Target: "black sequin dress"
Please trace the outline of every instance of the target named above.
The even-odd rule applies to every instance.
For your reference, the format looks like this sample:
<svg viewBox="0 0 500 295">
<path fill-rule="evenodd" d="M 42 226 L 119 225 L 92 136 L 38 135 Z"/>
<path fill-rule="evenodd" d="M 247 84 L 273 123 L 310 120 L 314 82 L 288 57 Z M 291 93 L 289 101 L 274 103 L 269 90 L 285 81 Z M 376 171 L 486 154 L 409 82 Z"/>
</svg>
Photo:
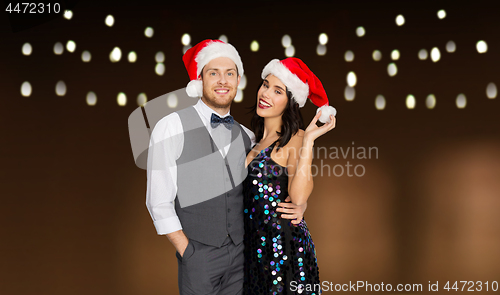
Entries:
<svg viewBox="0 0 500 295">
<path fill-rule="evenodd" d="M 281 166 L 271 159 L 270 155 L 277 142 L 274 142 L 271 146 L 261 151 L 248 166 L 248 175 L 244 182 L 245 249 L 244 280 L 244 294 L 254 295 L 259 294 L 320 294 L 319 290 L 310 290 L 314 284 L 320 284 L 315 247 L 304 219 L 299 225 L 293 225 L 290 220 L 281 218 L 281 213 L 274 211 L 278 208 L 277 204 L 285 200 L 288 195 L 288 175 L 286 167 Z"/>
</svg>

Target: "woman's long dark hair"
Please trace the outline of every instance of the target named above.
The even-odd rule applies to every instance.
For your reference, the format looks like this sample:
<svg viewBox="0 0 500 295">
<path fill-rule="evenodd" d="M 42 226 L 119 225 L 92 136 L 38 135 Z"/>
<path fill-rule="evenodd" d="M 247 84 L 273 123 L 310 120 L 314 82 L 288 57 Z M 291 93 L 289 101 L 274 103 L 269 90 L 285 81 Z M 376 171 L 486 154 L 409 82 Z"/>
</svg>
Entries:
<svg viewBox="0 0 500 295">
<path fill-rule="evenodd" d="M 303 120 L 298 103 L 294 100 L 291 92 L 286 88 L 286 94 L 288 99 L 287 104 L 284 111 L 282 115 L 282 121 L 281 132 L 276 131 L 279 136 L 278 141 L 279 139 L 278 149 L 284 146 L 288 143 L 292 136 L 296 134 L 299 129 L 304 129 L 304 124 Z M 251 110 L 254 114 L 251 120 L 251 128 L 254 133 L 256 138 L 256 142 L 258 142 L 262 139 L 264 131 L 264 118 L 259 116 L 256 111 L 258 102 L 258 98 L 255 103 Z M 257 97 L 258 97 L 258 93 L 264 81 L 262 81 L 257 89 Z"/>
</svg>

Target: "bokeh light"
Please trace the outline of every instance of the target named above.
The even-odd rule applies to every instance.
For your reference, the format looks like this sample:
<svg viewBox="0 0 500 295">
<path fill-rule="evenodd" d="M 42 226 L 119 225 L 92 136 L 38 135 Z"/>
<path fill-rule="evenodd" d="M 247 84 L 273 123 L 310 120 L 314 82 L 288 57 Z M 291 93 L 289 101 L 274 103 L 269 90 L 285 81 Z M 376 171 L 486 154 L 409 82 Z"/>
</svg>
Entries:
<svg viewBox="0 0 500 295">
<path fill-rule="evenodd" d="M 125 106 L 127 102 L 127 98 L 125 94 L 126 93 L 120 92 L 117 97 L 117 102 L 119 106 Z"/>
<path fill-rule="evenodd" d="M 414 96 L 410 94 L 409 94 L 406 99 L 406 105 L 408 109 L 414 109 L 416 105 L 416 100 Z"/>
<path fill-rule="evenodd" d="M 349 51 L 346 51 L 344 57 L 346 62 L 352 62 L 354 59 L 354 54 L 351 50 L 347 50 Z"/>
<path fill-rule="evenodd" d="M 384 110 L 386 105 L 386 101 L 384 96 L 382 95 L 377 95 L 376 99 L 375 100 L 375 106 L 377 110 Z"/>
</svg>

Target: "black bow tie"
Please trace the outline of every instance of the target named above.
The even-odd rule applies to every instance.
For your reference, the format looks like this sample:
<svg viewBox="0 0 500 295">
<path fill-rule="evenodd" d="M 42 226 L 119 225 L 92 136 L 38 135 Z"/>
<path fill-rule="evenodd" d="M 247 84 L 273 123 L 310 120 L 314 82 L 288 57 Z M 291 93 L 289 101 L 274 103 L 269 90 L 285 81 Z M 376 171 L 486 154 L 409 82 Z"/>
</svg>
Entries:
<svg viewBox="0 0 500 295">
<path fill-rule="evenodd" d="M 231 130 L 234 123 L 234 120 L 232 116 L 230 116 L 230 115 L 223 118 L 222 118 L 217 115 L 213 113 L 212 112 L 211 121 L 211 127 L 214 128 L 218 127 L 221 123 L 229 130 Z"/>
</svg>

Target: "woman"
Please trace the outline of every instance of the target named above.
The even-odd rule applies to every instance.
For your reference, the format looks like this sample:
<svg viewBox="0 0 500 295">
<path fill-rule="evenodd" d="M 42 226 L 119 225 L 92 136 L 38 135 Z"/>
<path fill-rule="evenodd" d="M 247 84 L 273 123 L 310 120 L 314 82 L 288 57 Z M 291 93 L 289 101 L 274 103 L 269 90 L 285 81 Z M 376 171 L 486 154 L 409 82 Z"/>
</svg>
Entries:
<svg viewBox="0 0 500 295">
<path fill-rule="evenodd" d="M 305 204 L 313 188 L 313 183 L 311 174 L 312 150 L 315 139 L 334 128 L 335 124 L 335 109 L 328 105 L 328 99 L 320 81 L 299 58 L 288 58 L 281 61 L 274 59 L 265 67 L 262 73 L 263 81 L 258 91 L 254 117 L 251 125 L 256 137 L 257 145 L 247 154 L 248 175 L 244 183 L 245 240 L 245 274 L 244 293 L 249 294 L 319 294 L 319 290 L 311 291 L 307 288 L 320 283 L 314 245 L 304 220 L 298 222 L 280 218 L 278 203 L 289 200 L 296 205 Z M 303 106 L 308 98 L 315 104 L 321 107 L 307 128 L 303 130 L 303 123 L 299 108 Z M 315 123 L 319 120 L 325 124 L 319 128 Z"/>
</svg>

